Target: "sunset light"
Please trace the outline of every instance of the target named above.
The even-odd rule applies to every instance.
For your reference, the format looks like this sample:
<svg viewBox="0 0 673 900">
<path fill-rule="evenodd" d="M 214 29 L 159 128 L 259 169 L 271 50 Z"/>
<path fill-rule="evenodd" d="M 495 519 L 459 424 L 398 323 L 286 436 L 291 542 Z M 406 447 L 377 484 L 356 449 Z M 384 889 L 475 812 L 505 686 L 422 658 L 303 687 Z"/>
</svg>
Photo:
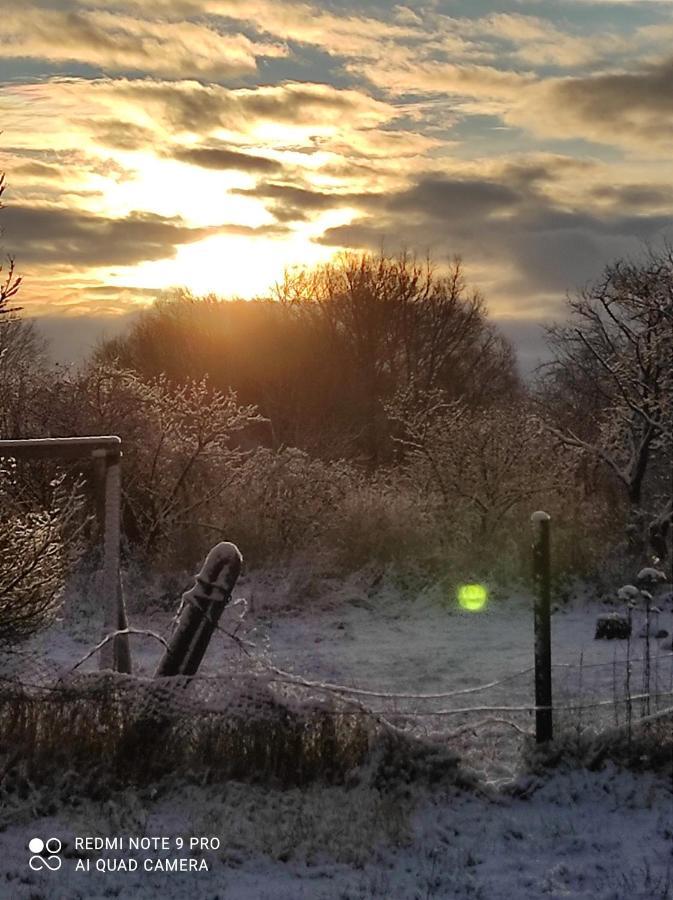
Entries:
<svg viewBox="0 0 673 900">
<path fill-rule="evenodd" d="M 673 744 L 673 255 L 673 0 L 20 0 L 0 13 L 0 899 L 267 900 L 671 900 Z"/>
<path fill-rule="evenodd" d="M 103 316 L 132 310 L 138 290 L 146 302 L 172 286 L 246 298 L 268 293 L 287 267 L 325 261 L 343 249 L 429 252 L 441 263 L 460 254 L 471 278 L 512 335 L 526 341 L 535 322 L 558 309 L 564 290 L 596 275 L 610 257 L 666 237 L 670 208 L 666 147 L 657 131 L 672 18 L 667 3 L 617 3 L 607 25 L 596 2 L 539 3 L 533 8 L 474 9 L 467 3 L 374 4 L 199 0 L 146 5 L 133 0 L 57 0 L 5 13 L 0 24 L 0 77 L 4 77 L 0 160 L 10 177 L 5 244 L 25 273 L 23 302 L 29 316 L 70 314 L 98 308 Z"/>
</svg>

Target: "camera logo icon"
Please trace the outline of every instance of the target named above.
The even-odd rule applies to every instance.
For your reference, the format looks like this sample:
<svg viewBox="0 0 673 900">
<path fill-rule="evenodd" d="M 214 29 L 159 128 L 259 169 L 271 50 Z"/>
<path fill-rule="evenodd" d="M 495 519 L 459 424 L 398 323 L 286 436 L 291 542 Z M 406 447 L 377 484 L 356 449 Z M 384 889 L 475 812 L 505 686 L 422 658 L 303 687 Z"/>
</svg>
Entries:
<svg viewBox="0 0 673 900">
<path fill-rule="evenodd" d="M 29 867 L 34 871 L 40 871 L 45 868 L 53 872 L 58 871 L 62 865 L 62 860 L 59 856 L 62 848 L 62 842 L 57 838 L 50 838 L 44 841 L 40 838 L 34 838 L 29 841 L 28 848 L 31 854 L 29 861 Z"/>
</svg>

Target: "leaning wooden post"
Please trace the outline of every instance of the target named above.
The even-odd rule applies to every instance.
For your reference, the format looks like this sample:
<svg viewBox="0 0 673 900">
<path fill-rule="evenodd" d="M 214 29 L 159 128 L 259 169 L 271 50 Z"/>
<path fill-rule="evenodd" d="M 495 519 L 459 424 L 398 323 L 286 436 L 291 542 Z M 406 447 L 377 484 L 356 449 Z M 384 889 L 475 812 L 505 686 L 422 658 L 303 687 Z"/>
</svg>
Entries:
<svg viewBox="0 0 673 900">
<path fill-rule="evenodd" d="M 552 705 L 552 686 L 550 601 L 551 587 L 550 560 L 550 517 L 545 511 L 534 512 L 531 519 L 535 533 L 533 547 L 533 570 L 536 593 L 534 620 L 535 648 L 535 691 L 536 717 L 536 743 L 543 743 L 551 740 L 553 736 Z"/>
<path fill-rule="evenodd" d="M 156 670 L 155 677 L 179 675 L 195 675 L 206 651 L 209 642 L 225 607 L 229 601 L 242 567 L 242 555 L 233 543 L 221 542 L 211 549 L 200 571 L 196 576 L 193 588 L 183 594 L 178 620 L 178 625 Z"/>
</svg>

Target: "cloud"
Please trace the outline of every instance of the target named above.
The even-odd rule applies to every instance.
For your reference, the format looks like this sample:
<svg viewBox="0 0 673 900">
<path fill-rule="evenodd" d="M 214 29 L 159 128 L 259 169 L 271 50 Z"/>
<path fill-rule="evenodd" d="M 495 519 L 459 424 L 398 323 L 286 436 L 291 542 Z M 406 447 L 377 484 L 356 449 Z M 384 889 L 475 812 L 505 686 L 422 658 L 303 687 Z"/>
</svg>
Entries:
<svg viewBox="0 0 673 900">
<path fill-rule="evenodd" d="M 589 192 L 591 197 L 615 210 L 626 210 L 630 212 L 649 211 L 653 209 L 670 211 L 673 207 L 673 187 L 651 184 L 636 183 L 621 185 L 601 185 L 594 188 Z"/>
<path fill-rule="evenodd" d="M 244 24 L 262 34 L 267 34 L 284 41 L 314 46 L 334 56 L 378 57 L 382 43 L 391 44 L 421 36 L 423 32 L 414 21 L 389 22 L 379 18 L 345 11 L 331 12 L 318 3 L 296 2 L 292 0 L 182 0 L 156 0 L 151 4 L 155 14 L 180 22 L 187 18 L 207 15 Z M 141 11 L 147 8 L 146 0 L 91 0 L 95 5 Z"/>
<path fill-rule="evenodd" d="M 401 65 L 397 63 L 353 63 L 350 68 L 381 88 L 393 93 L 420 92 L 449 95 L 455 99 L 454 110 L 464 115 L 477 114 L 497 115 L 507 124 L 519 127 L 544 138 L 559 139 L 579 138 L 605 144 L 636 148 L 655 154 L 667 149 L 673 137 L 673 59 L 669 58 L 656 62 L 642 63 L 632 70 L 621 69 L 597 74 L 542 78 L 534 74 L 502 70 L 487 66 L 431 62 Z"/>
<path fill-rule="evenodd" d="M 244 237 L 281 237 L 289 233 L 288 227 L 274 223 L 258 226 L 251 226 L 236 224 L 231 224 L 219 226 L 216 230 L 217 234 Z"/>
<path fill-rule="evenodd" d="M 39 160 L 20 163 L 12 167 L 12 176 L 24 176 L 31 179 L 46 180 L 57 180 L 62 178 L 62 171 L 60 167 L 39 161 Z"/>
<path fill-rule="evenodd" d="M 245 35 L 222 33 L 200 22 L 174 22 L 116 14 L 104 10 L 50 9 L 30 5 L 3 11 L 0 27 L 0 53 L 7 58 L 30 58 L 61 62 L 78 62 L 109 71 L 135 71 L 165 76 L 222 78 L 256 71 L 257 57 L 286 55 L 286 49 L 278 44 L 256 43 Z"/>
<path fill-rule="evenodd" d="M 234 170 L 244 172 L 265 174 L 280 173 L 284 166 L 279 162 L 270 158 L 241 152 L 224 147 L 200 147 L 177 148 L 171 152 L 171 156 L 176 160 L 207 169 L 218 170 Z"/>
<path fill-rule="evenodd" d="M 346 134 L 359 129 L 374 128 L 397 117 L 399 113 L 392 105 L 378 100 L 361 91 L 337 88 L 326 84 L 290 82 L 272 86 L 232 89 L 213 84 L 205 85 L 192 81 L 169 82 L 165 81 L 117 79 L 113 82 L 101 80 L 89 84 L 101 98 L 122 108 L 127 103 L 136 115 L 144 116 L 146 123 L 156 128 L 160 125 L 169 133 L 212 134 L 222 129 L 243 134 L 254 134 L 262 126 L 279 129 L 284 126 L 306 134 Z M 275 135 L 270 132 L 265 143 L 272 143 Z M 287 138 L 292 139 L 292 133 L 286 132 Z"/>
<path fill-rule="evenodd" d="M 155 138 L 153 130 L 122 119 L 106 118 L 91 122 L 80 119 L 79 124 L 85 127 L 90 133 L 96 143 L 111 149 L 129 151 L 139 150 L 152 145 Z"/>
<path fill-rule="evenodd" d="M 642 150 L 668 149 L 673 138 L 673 58 L 642 66 L 635 70 L 542 81 L 522 96 L 505 116 L 506 120 L 526 127 L 536 133 L 555 136 L 580 137 L 604 143 L 634 146 Z"/>
<path fill-rule="evenodd" d="M 253 188 L 247 189 L 234 189 L 232 193 L 271 201 L 270 210 L 279 222 L 307 220 L 311 214 L 339 208 L 366 205 L 371 206 L 375 201 L 376 195 L 330 192 L 287 184 L 268 183 L 262 182 Z"/>
<path fill-rule="evenodd" d="M 190 162 L 203 168 L 235 164 L 238 169 L 268 174 L 280 174 L 275 162 L 294 168 L 315 169 L 322 161 L 347 159 L 355 156 L 380 159 L 379 170 L 389 169 L 395 159 L 410 161 L 438 145 L 436 138 L 393 127 L 404 111 L 358 90 L 308 82 L 295 82 L 234 89 L 191 81 L 115 78 L 56 78 L 35 84 L 14 84 L 6 87 L 3 126 L 15 154 L 48 154 L 72 152 L 74 147 L 94 158 L 116 159 L 126 169 L 143 164 L 145 172 L 152 156 L 165 158 L 175 152 L 177 143 L 190 150 L 197 149 Z M 207 152 L 213 149 L 242 153 L 240 159 Z M 30 122 L 40 122 L 40 128 L 26 127 L 26 109 L 30 109 Z M 139 150 L 137 159 L 127 156 Z"/>
<path fill-rule="evenodd" d="M 424 177 L 411 188 L 391 198 L 387 204 L 389 209 L 393 211 L 416 213 L 420 212 L 425 216 L 445 220 L 450 217 L 464 221 L 484 218 L 510 210 L 524 202 L 522 193 L 505 184 L 485 180 L 471 179 L 454 179 L 438 176 Z"/>
<path fill-rule="evenodd" d="M 509 101 L 515 98 L 520 91 L 536 81 L 534 74 L 503 70 L 490 66 L 466 63 L 459 64 L 427 60 L 415 60 L 411 54 L 403 64 L 396 60 L 383 60 L 379 63 L 357 62 L 349 64 L 348 69 L 366 78 L 373 84 L 392 93 L 409 94 L 416 92 L 445 93 L 474 98 Z"/>
<path fill-rule="evenodd" d="M 502 61 L 508 57 L 516 62 L 535 67 L 552 66 L 570 68 L 596 64 L 598 60 L 607 59 L 613 60 L 615 56 L 632 50 L 632 43 L 626 37 L 605 31 L 588 35 L 577 27 L 571 31 L 562 28 L 547 19 L 537 16 L 506 12 L 502 12 L 475 19 L 443 19 L 461 32 L 481 40 L 480 49 L 483 54 Z"/>
<path fill-rule="evenodd" d="M 434 254 L 459 253 L 477 272 L 495 269 L 500 274 L 488 290 L 497 303 L 507 301 L 511 309 L 512 297 L 520 308 L 539 295 L 562 297 L 564 292 L 597 276 L 607 262 L 636 251 L 641 242 L 654 241 L 671 229 L 671 218 L 662 212 L 639 210 L 638 214 L 627 214 L 621 209 L 594 209 L 577 201 L 572 209 L 554 199 L 552 186 L 562 174 L 562 167 L 551 161 L 546 165 L 540 162 L 531 164 L 528 174 L 524 165 L 502 167 L 499 179 L 494 172 L 489 178 L 425 175 L 406 190 L 370 198 L 365 216 L 354 223 L 329 230 L 320 241 L 334 247 L 358 247 L 375 251 L 383 245 L 392 252 L 403 247 L 431 250 Z"/>
<path fill-rule="evenodd" d="M 131 265 L 146 260 L 154 260 L 174 256 L 177 246 L 199 240 L 219 230 L 211 228 L 189 228 L 180 221 L 146 213 L 136 213 L 122 219 L 99 216 L 79 210 L 11 205 L 3 213 L 4 221 L 19 263 L 60 264 L 89 267 Z"/>
</svg>

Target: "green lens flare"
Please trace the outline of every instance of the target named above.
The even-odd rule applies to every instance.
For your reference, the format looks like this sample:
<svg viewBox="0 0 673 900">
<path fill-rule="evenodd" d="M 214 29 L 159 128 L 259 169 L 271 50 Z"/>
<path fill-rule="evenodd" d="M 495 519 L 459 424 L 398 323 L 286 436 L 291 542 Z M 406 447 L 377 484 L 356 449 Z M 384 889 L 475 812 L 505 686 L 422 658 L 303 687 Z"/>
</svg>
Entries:
<svg viewBox="0 0 673 900">
<path fill-rule="evenodd" d="M 458 587 L 457 596 L 459 604 L 463 609 L 472 612 L 477 612 L 483 609 L 488 601 L 488 591 L 483 585 L 477 584 L 465 584 Z"/>
</svg>

